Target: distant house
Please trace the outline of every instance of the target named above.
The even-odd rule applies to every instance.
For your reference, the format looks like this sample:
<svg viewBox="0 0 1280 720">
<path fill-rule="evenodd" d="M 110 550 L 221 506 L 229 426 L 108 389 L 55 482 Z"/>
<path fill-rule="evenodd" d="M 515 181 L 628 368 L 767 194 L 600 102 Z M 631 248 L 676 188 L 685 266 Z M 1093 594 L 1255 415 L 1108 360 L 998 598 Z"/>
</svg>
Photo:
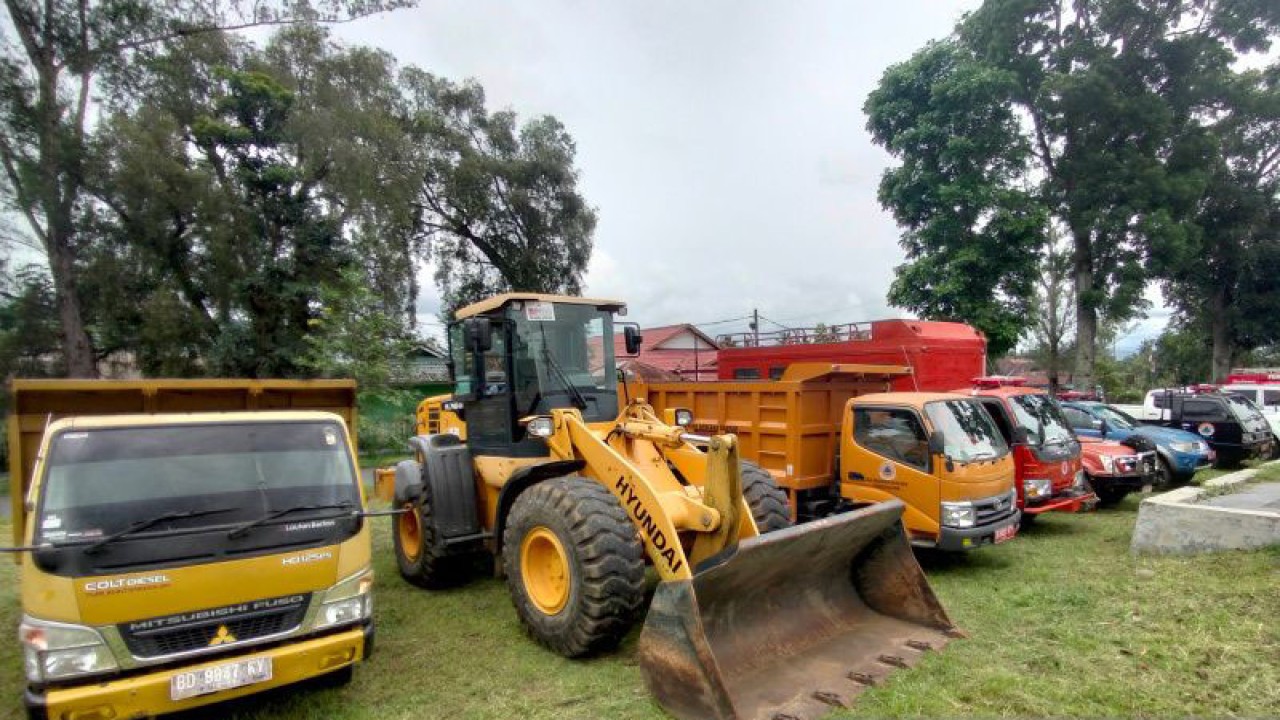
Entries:
<svg viewBox="0 0 1280 720">
<path fill-rule="evenodd" d="M 404 357 L 391 362 L 389 382 L 394 385 L 413 385 L 425 383 L 448 382 L 447 352 L 432 342 L 418 341 L 413 343 Z"/>
<path fill-rule="evenodd" d="M 716 380 L 716 363 L 719 347 L 711 337 L 689 324 L 679 324 L 642 329 L 643 343 L 638 357 L 624 357 L 626 353 L 623 336 L 619 334 L 614 336 L 614 347 L 619 367 L 628 374 L 653 377 L 660 371 L 685 380 Z"/>
</svg>

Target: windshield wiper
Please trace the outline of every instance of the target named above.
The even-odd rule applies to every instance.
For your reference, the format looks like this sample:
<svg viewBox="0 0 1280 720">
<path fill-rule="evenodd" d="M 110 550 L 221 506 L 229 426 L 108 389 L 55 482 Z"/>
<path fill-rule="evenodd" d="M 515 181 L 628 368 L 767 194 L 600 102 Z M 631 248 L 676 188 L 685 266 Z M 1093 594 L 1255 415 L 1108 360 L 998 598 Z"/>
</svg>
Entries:
<svg viewBox="0 0 1280 720">
<path fill-rule="evenodd" d="M 166 513 L 144 520 L 138 521 L 124 529 L 106 536 L 86 546 L 84 551 L 90 554 L 98 552 L 107 544 L 165 522 L 224 513 L 239 509 L 230 507 L 192 511 L 178 511 Z"/>
<path fill-rule="evenodd" d="M 292 513 L 313 510 L 336 509 L 348 509 L 353 507 L 352 502 L 342 502 L 344 503 L 300 505 L 269 512 L 267 515 L 234 528 L 227 533 L 228 539 L 235 539 L 247 534 L 249 530 L 263 525 L 273 520 Z"/>
<path fill-rule="evenodd" d="M 588 404 L 587 400 L 577 388 L 568 378 L 560 367 L 554 356 L 551 352 L 545 336 L 545 330 L 540 327 L 542 338 L 542 350 L 544 357 L 562 385 L 566 388 L 571 397 L 574 406 L 581 410 L 585 410 Z"/>
</svg>

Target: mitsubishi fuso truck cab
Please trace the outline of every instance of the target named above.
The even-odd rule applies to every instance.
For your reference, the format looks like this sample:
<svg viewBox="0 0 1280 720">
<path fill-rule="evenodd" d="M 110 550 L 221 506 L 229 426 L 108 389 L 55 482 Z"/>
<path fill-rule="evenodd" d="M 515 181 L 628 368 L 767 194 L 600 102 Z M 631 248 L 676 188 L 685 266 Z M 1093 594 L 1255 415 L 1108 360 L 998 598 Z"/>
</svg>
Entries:
<svg viewBox="0 0 1280 720">
<path fill-rule="evenodd" d="M 82 381 L 16 382 L 10 426 L 18 508 L 15 531 L 20 532 L 22 617 L 18 631 L 27 683 L 24 700 L 30 718 L 101 719 L 148 717 L 201 706 L 315 677 L 344 681 L 370 650 L 373 636 L 371 549 L 354 449 L 344 416 L 353 417 L 353 404 L 319 410 L 278 407 L 324 407 L 355 395 L 339 385 L 273 384 L 269 381 L 155 381 L 86 383 Z M 265 411 L 99 414 L 106 407 L 162 408 L 172 406 L 273 408 Z M 88 414 L 52 420 L 31 443 L 38 409 L 78 405 Z"/>
</svg>

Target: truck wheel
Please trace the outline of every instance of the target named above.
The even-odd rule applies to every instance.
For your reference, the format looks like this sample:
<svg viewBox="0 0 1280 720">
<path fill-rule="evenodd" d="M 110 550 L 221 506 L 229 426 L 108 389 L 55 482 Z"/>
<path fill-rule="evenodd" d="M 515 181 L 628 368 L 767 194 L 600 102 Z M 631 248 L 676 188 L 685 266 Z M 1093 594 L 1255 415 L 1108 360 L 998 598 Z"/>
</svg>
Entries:
<svg viewBox="0 0 1280 720">
<path fill-rule="evenodd" d="M 1272 460 L 1280 459 L 1280 437 L 1273 435 L 1271 446 L 1271 451 L 1268 458 Z"/>
<path fill-rule="evenodd" d="M 771 474 L 754 463 L 742 462 L 740 466 L 743 493 L 751 512 L 759 533 L 763 534 L 792 526 L 790 509 L 786 495 L 776 484 Z"/>
<path fill-rule="evenodd" d="M 568 658 L 589 655 L 614 647 L 630 628 L 644 599 L 644 549 L 637 531 L 616 498 L 596 482 L 578 475 L 549 479 L 524 491 L 512 505 L 503 535 L 503 562 L 509 591 L 524 628 L 540 643 Z"/>
<path fill-rule="evenodd" d="M 395 516 L 392 525 L 393 545 L 399 571 L 402 577 L 411 583 L 429 589 L 436 589 L 456 584 L 459 578 L 459 557 L 447 555 L 435 524 L 429 498 L 422 497 L 401 506 L 408 511 Z"/>
</svg>

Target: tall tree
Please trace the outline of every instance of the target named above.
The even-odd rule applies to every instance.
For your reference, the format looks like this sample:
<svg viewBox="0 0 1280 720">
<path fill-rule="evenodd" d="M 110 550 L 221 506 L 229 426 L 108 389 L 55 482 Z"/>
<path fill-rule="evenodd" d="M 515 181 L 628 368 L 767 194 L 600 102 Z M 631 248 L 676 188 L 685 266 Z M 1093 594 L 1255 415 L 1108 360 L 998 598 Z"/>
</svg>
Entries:
<svg viewBox="0 0 1280 720">
<path fill-rule="evenodd" d="M 1264 0 L 1207 3 L 1199 0 L 989 0 L 963 20 L 950 42 L 979 68 L 967 74 L 1001 73 L 1008 94 L 1000 100 L 1019 121 L 1014 140 L 1030 148 L 1031 170 L 1002 187 L 1022 191 L 1026 177 L 1036 180 L 1032 194 L 1040 210 L 1051 215 L 1070 233 L 1076 304 L 1077 354 L 1074 382 L 1092 387 L 1097 335 L 1101 318 L 1121 323 L 1142 311 L 1142 292 L 1149 277 L 1145 262 L 1152 240 L 1184 232 L 1181 215 L 1203 189 L 1204 174 L 1169 171 L 1179 147 L 1176 141 L 1187 117 L 1216 101 L 1201 84 L 1206 69 L 1233 54 L 1261 49 L 1280 18 L 1280 5 Z M 958 127 L 957 146 L 976 136 L 980 148 L 990 129 Z M 958 82 L 959 72 L 922 86 L 925 93 L 936 93 Z M 894 73 L 937 51 L 932 44 L 907 63 L 886 73 L 883 89 Z M 937 263 L 931 270 L 946 276 L 949 267 Z M 945 189 L 935 182 L 926 189 L 936 195 Z M 993 151 L 992 162 L 1003 156 Z"/>
<path fill-rule="evenodd" d="M 5 0 L 8 22 L 19 43 L 5 43 L 0 53 L 0 161 L 14 209 L 21 213 L 47 257 L 54 288 L 67 367 L 71 376 L 90 377 L 97 372 L 77 282 L 77 264 L 84 245 L 75 222 L 83 200 L 93 90 L 99 75 L 127 76 L 140 57 L 156 52 L 165 42 L 215 30 L 299 22 L 339 22 L 404 5 L 404 0 L 366 0 L 312 4 L 306 0 L 271 2 L 196 0 L 136 0 L 53 2 Z"/>
<path fill-rule="evenodd" d="M 1034 353 L 1043 355 L 1044 366 L 1051 390 L 1055 393 L 1060 386 L 1060 375 L 1063 369 L 1064 350 L 1074 330 L 1075 305 L 1071 250 L 1056 231 L 1051 230 L 1048 241 L 1043 249 L 1040 262 L 1040 271 L 1032 301 L 1033 323 L 1031 330 L 1031 338 L 1035 344 Z"/>
<path fill-rule="evenodd" d="M 1042 242 L 1048 218 L 1026 189 L 1030 143 L 1020 134 L 1019 119 L 1006 100 L 1014 91 L 1014 74 L 979 63 L 971 52 L 955 41 L 932 43 L 906 62 L 889 68 L 865 104 L 871 136 L 903 163 L 883 173 L 878 196 L 904 230 L 901 240 L 908 261 L 898 267 L 888 300 L 932 318 L 965 320 L 987 334 L 991 354 L 1000 355 L 1012 348 L 1029 325 L 1036 252 Z"/>
<path fill-rule="evenodd" d="M 412 133 L 421 139 L 411 160 L 423 172 L 417 202 L 429 257 L 437 264 L 436 280 L 442 292 L 446 313 L 489 294 L 510 290 L 577 294 L 591 253 L 596 214 L 579 192 L 575 142 L 556 118 L 544 115 L 519 125 L 514 111 L 488 112 L 483 88 L 475 82 L 455 83 L 409 67 L 401 76 L 408 100 Z"/>
</svg>

